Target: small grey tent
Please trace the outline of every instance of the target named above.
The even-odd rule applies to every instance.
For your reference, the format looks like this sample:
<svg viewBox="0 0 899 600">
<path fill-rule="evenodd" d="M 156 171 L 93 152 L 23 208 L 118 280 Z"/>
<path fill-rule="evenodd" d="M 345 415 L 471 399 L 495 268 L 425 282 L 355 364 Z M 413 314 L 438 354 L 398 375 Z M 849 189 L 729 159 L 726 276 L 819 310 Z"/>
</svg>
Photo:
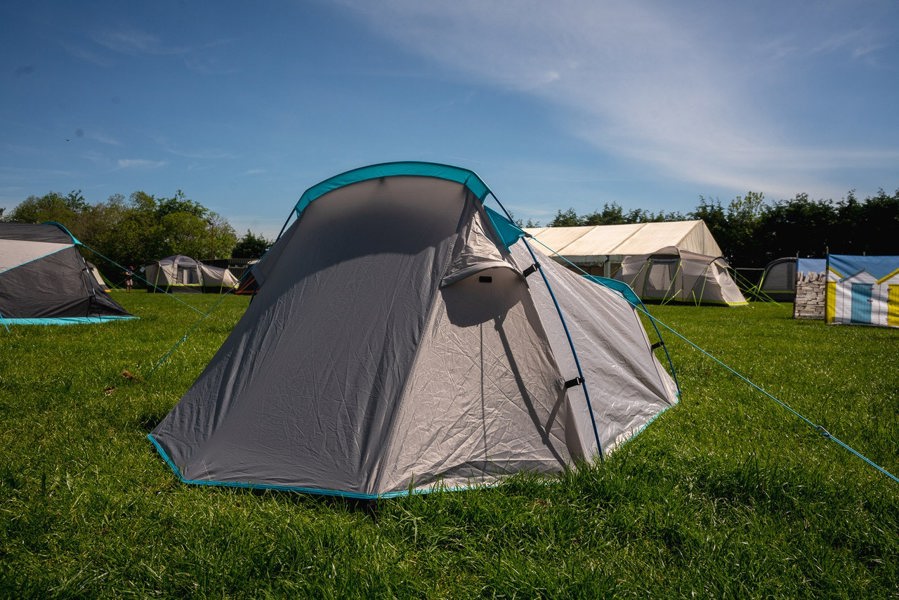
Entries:
<svg viewBox="0 0 899 600">
<path fill-rule="evenodd" d="M 729 274 L 729 264 L 721 257 L 709 256 L 681 250 L 675 247 L 667 247 L 646 255 L 629 257 L 624 260 L 614 278 L 630 285 L 642 300 L 647 301 L 700 304 L 745 305 L 747 301 Z"/>
<path fill-rule="evenodd" d="M 793 302 L 796 293 L 797 263 L 796 257 L 782 257 L 767 263 L 757 287 L 760 296 L 779 302 Z"/>
<path fill-rule="evenodd" d="M 550 260 L 538 261 L 517 227 L 482 204 L 491 191 L 471 170 L 427 163 L 390 163 L 353 170 L 307 189 L 295 208 L 296 219 L 253 270 L 259 288 L 253 302 L 203 373 L 148 437 L 169 465 L 186 483 L 282 489 L 367 499 L 493 483 L 514 472 L 559 473 L 578 461 L 609 453 L 677 401 L 676 383 L 656 358 L 637 312 L 621 293 L 577 275 Z"/>
<path fill-rule="evenodd" d="M 776 301 L 785 302 L 794 302 L 797 292 L 797 284 L 800 277 L 806 276 L 810 273 L 819 273 L 823 275 L 826 269 L 826 259 L 800 259 L 796 257 L 783 257 L 774 260 L 767 264 L 757 287 L 761 295 Z"/>
<path fill-rule="evenodd" d="M 80 243 L 64 226 L 53 223 L 37 224 L 0 223 L 0 324 L 36 324 L 41 325 L 90 323 L 135 318 L 109 296 L 95 279 L 88 264 L 77 249 Z"/>
<path fill-rule="evenodd" d="M 238 281 L 227 268 L 223 268 L 207 265 L 193 258 L 180 255 L 165 257 L 144 267 L 145 278 L 148 283 L 147 292 L 191 292 L 222 293 L 234 290 L 238 285 Z"/>
</svg>

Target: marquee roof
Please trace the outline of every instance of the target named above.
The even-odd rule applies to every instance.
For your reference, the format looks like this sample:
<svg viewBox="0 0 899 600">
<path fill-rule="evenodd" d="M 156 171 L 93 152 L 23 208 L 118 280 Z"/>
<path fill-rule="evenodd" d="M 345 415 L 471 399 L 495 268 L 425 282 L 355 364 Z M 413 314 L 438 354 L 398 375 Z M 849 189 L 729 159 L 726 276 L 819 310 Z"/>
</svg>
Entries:
<svg viewBox="0 0 899 600">
<path fill-rule="evenodd" d="M 702 220 L 655 222 L 631 224 L 563 227 L 528 228 L 524 230 L 541 243 L 534 245 L 545 253 L 551 253 L 545 246 L 577 264 L 595 264 L 603 262 L 609 257 L 619 257 L 654 253 L 665 246 L 673 246 L 681 250 L 715 257 L 723 255 L 721 249 Z"/>
</svg>

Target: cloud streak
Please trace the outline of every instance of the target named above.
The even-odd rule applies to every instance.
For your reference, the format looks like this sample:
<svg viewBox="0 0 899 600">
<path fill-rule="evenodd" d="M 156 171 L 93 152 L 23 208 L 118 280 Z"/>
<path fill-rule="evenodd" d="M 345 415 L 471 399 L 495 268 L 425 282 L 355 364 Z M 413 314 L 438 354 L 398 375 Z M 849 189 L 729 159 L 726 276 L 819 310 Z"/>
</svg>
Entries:
<svg viewBox="0 0 899 600">
<path fill-rule="evenodd" d="M 745 190 L 750 188 L 790 196 L 829 176 L 827 170 L 836 167 L 885 168 L 896 164 L 898 148 L 846 143 L 832 146 L 813 140 L 805 146 L 789 115 L 796 105 L 781 106 L 792 98 L 784 94 L 784 81 L 800 80 L 816 55 L 824 54 L 873 64 L 884 45 L 874 27 L 841 24 L 839 11 L 817 20 L 806 14 L 787 15 L 781 31 L 769 31 L 754 22 L 751 15 L 711 5 L 639 2 L 616 5 L 587 1 L 506 3 L 487 0 L 461 0 L 451 3 L 424 3 L 411 0 L 395 0 L 372 7 L 367 2 L 348 0 L 344 4 L 368 25 L 415 53 L 489 85 L 530 95 L 556 108 L 569 132 L 605 153 L 635 161 L 686 182 Z M 816 43 L 805 46 L 795 39 L 799 33 Z"/>
<path fill-rule="evenodd" d="M 160 168 L 166 165 L 166 161 L 158 161 L 143 159 L 118 159 L 116 164 L 119 169 L 155 169 Z"/>
</svg>

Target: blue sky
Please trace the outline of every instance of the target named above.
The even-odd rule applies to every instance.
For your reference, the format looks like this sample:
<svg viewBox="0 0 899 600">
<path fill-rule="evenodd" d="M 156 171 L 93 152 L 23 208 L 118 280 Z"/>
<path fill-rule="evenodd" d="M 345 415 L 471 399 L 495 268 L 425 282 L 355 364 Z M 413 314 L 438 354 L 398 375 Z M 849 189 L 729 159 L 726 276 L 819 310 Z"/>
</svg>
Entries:
<svg viewBox="0 0 899 600">
<path fill-rule="evenodd" d="M 775 201 L 806 192 L 813 198 L 841 199 L 852 189 L 861 197 L 899 189 L 899 6 L 894 0 L 721 2 L 687 0 L 676 2 L 417 0 L 84 2 L 3 1 L 0 5 L 0 205 L 10 209 L 30 195 L 81 190 L 90 203 L 139 190 L 165 197 L 178 191 L 225 216 L 237 230 L 275 235 L 305 188 L 350 168 L 394 159 L 446 162 L 475 170 L 516 217 L 547 222 L 560 208 L 588 212 L 614 202 L 628 209 L 690 212 L 702 196 L 727 201 L 752 189 Z"/>
</svg>

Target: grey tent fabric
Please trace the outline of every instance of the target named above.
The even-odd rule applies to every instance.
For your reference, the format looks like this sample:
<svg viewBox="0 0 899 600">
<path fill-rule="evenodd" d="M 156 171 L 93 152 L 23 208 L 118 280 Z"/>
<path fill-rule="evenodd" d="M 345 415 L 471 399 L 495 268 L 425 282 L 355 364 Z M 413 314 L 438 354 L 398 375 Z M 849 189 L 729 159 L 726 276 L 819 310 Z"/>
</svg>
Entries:
<svg viewBox="0 0 899 600">
<path fill-rule="evenodd" d="M 0 223 L 0 324 L 35 325 L 55 325 L 102 322 L 110 320 L 135 318 L 107 294 L 91 273 L 90 267 L 78 250 L 78 243 L 64 227 L 53 223 L 36 224 Z"/>
<path fill-rule="evenodd" d="M 560 319 L 552 318 L 554 310 L 549 290 L 552 289 L 563 310 L 569 332 L 573 340 L 585 379 L 585 386 L 572 388 L 569 392 L 569 400 L 579 416 L 571 421 L 577 428 L 569 434 L 577 433 L 576 456 L 587 459 L 597 453 L 596 437 L 590 429 L 591 425 L 584 388 L 591 397 L 603 452 L 610 452 L 643 428 L 660 412 L 669 406 L 677 391 L 672 379 L 657 360 L 647 351 L 650 342 L 635 310 L 619 293 L 578 275 L 554 261 L 544 259 L 539 263 L 551 286 L 531 284 L 531 294 L 545 318 L 549 339 L 562 366 L 562 376 L 567 381 L 578 376 L 573 354 L 568 350 L 568 342 Z M 522 241 L 513 246 L 513 254 L 519 263 L 531 261 Z"/>
<path fill-rule="evenodd" d="M 557 473 L 597 454 L 594 429 L 579 386 L 565 387 L 571 372 L 571 348 L 558 337 L 559 318 L 542 279 L 525 276 L 521 248 L 506 248 L 486 215 L 479 192 L 487 188 L 472 173 L 440 166 L 428 177 L 428 163 L 414 163 L 413 175 L 402 175 L 402 164 L 390 163 L 387 176 L 341 177 L 350 183 L 319 187 L 328 190 L 308 205 L 254 270 L 258 292 L 240 322 L 192 387 L 149 437 L 178 476 L 188 483 L 273 488 L 368 498 L 494 483 L 515 472 Z M 603 424 L 599 436 L 607 452 L 678 400 L 672 380 L 656 360 L 633 308 L 618 294 L 554 269 L 552 276 L 564 282 L 559 296 L 577 324 L 576 347 L 583 352 L 594 417 Z M 628 345 L 626 349 L 593 350 L 595 344 Z M 607 322 L 597 323 L 591 312 L 599 308 Z"/>
</svg>

